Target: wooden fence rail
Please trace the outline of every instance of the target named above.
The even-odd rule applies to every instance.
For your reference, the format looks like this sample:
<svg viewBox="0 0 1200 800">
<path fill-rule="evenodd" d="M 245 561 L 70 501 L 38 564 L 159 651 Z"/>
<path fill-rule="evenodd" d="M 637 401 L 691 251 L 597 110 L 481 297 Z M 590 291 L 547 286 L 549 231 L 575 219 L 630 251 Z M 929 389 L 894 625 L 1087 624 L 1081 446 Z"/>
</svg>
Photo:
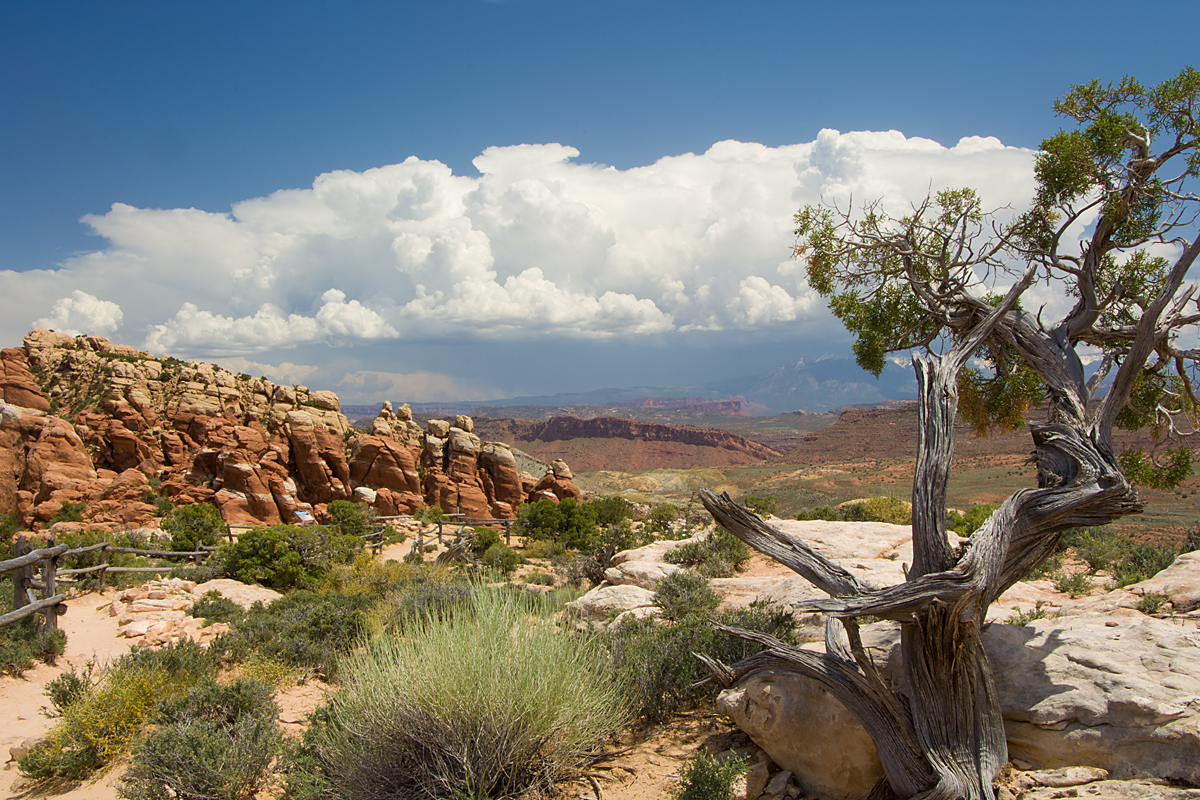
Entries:
<svg viewBox="0 0 1200 800">
<path fill-rule="evenodd" d="M 57 617 L 66 613 L 66 596 L 57 592 L 59 579 L 71 579 L 98 572 L 102 589 L 109 573 L 160 573 L 165 571 L 164 566 L 128 567 L 111 565 L 108 561 L 109 554 L 125 554 L 164 559 L 171 558 L 191 558 L 197 566 L 202 565 L 220 547 L 200 545 L 193 551 L 174 551 L 119 547 L 107 541 L 74 549 L 64 544 L 30 550 L 26 538 L 22 535 L 15 543 L 16 557 L 0 562 L 0 575 L 13 572 L 14 611 L 0 615 L 0 628 L 39 613 L 43 614 L 43 626 L 57 629 Z M 59 565 L 66 557 L 99 551 L 100 563 L 87 567 L 60 569 Z M 370 533 L 363 535 L 364 547 L 377 555 L 385 544 L 384 525 L 380 524 Z M 40 564 L 39 575 L 35 575 L 35 567 Z M 43 594 L 39 599 L 35 590 Z"/>
</svg>

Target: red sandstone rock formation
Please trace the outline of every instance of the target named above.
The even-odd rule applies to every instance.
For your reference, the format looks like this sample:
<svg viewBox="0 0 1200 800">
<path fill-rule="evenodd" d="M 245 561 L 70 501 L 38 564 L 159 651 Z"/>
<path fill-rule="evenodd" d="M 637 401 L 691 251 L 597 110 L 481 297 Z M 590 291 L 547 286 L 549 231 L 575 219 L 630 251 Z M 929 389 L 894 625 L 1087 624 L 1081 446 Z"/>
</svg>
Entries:
<svg viewBox="0 0 1200 800">
<path fill-rule="evenodd" d="M 38 329 L 26 336 L 25 346 L 0 352 L 0 390 L 0 512 L 18 511 L 26 524 L 46 524 L 66 502 L 84 503 L 83 526 L 154 525 L 154 492 L 176 504 L 213 502 L 230 525 L 255 525 L 297 521 L 296 511 L 309 510 L 320 519 L 329 501 L 352 498 L 372 504 L 382 515 L 409 514 L 428 504 L 472 517 L 512 518 L 533 487 L 523 485 L 508 445 L 479 440 L 470 417 L 430 421 L 427 433 L 414 423 L 409 408 L 384 406 L 367 436 L 351 431 L 335 394 L 231 374 L 214 366 L 161 358 L 95 337 L 73 337 Z M 540 492 L 553 497 L 580 496 L 566 469 L 565 478 L 552 472 Z M 54 405 L 62 417 L 45 413 Z"/>
</svg>

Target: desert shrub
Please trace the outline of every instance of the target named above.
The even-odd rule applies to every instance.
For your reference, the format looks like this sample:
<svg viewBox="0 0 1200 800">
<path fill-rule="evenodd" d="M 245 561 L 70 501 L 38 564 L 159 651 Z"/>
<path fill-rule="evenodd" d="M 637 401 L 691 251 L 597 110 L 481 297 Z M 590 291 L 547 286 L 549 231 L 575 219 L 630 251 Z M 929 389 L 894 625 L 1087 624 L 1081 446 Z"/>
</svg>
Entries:
<svg viewBox="0 0 1200 800">
<path fill-rule="evenodd" d="M 334 566 L 327 573 L 322 586 L 326 590 L 349 594 L 363 594 L 383 597 L 403 590 L 410 585 L 441 579 L 444 575 L 442 570 L 425 565 L 398 562 L 394 560 L 384 560 L 374 557 L 368 551 L 360 550 L 349 563 Z"/>
<path fill-rule="evenodd" d="M 663 616 L 667 619 L 676 621 L 693 616 L 703 616 L 716 609 L 722 598 L 712 588 L 707 578 L 694 572 L 685 569 L 664 577 L 658 584 L 653 600 L 662 610 Z"/>
<path fill-rule="evenodd" d="M 42 615 L 34 615 L 0 628 L 0 674 L 9 674 L 20 677 L 26 669 L 31 669 L 38 660 L 53 666 L 65 650 L 66 634 L 61 630 L 47 628 L 41 624 Z M 0 591 L 8 602 L 0 603 L 0 613 L 6 613 L 12 610 L 13 592 L 10 581 L 0 582 Z"/>
<path fill-rule="evenodd" d="M 15 510 L 4 514 L 0 514 L 0 560 L 7 560 L 13 556 L 13 535 L 24 529 L 20 516 Z"/>
<path fill-rule="evenodd" d="M 338 655 L 350 649 L 358 640 L 366 622 L 367 611 L 374 601 L 372 597 L 360 594 L 346 595 L 333 592 L 320 593 L 309 590 L 297 590 L 267 605 L 256 603 L 241 621 L 237 622 L 230 632 L 217 638 L 209 648 L 226 661 L 243 661 L 255 653 L 260 657 L 275 660 L 291 666 L 311 668 L 328 678 L 335 676 Z"/>
<path fill-rule="evenodd" d="M 308 743 L 313 756 L 295 763 L 288 782 L 291 795 L 321 796 L 347 799 L 393 797 L 513 798 L 570 773 L 625 722 L 622 698 L 596 640 L 573 637 L 545 619 L 533 619 L 508 593 L 480 592 L 473 597 L 473 613 L 414 629 L 408 636 L 383 636 L 344 659 L 344 688 L 331 698 L 327 710 L 315 718 Z"/>
<path fill-rule="evenodd" d="M 995 503 L 975 503 L 964 512 L 952 512 L 947 515 L 947 528 L 954 531 L 963 537 L 969 537 L 1000 507 Z"/>
<path fill-rule="evenodd" d="M 452 580 L 443 575 L 440 579 L 415 584 L 385 601 L 377 611 L 379 615 L 376 627 L 384 632 L 398 635 L 415 625 L 422 625 L 445 621 L 468 610 L 474 591 L 473 586 L 462 580 Z"/>
<path fill-rule="evenodd" d="M 192 617 L 204 619 L 206 625 L 221 622 L 235 624 L 243 619 L 246 613 L 244 609 L 236 603 L 223 596 L 216 589 L 208 592 L 200 599 L 195 601 L 189 612 Z"/>
<path fill-rule="evenodd" d="M 734 783 L 745 773 L 746 763 L 743 757 L 734 756 L 721 761 L 703 751 L 697 751 L 682 771 L 679 781 L 672 794 L 673 800 L 735 800 Z"/>
<path fill-rule="evenodd" d="M 1057 591 L 1068 594 L 1073 598 L 1086 594 L 1091 591 L 1092 585 L 1087 575 L 1083 573 L 1074 573 L 1069 575 L 1064 574 L 1060 574 L 1056 580 L 1054 586 Z"/>
<path fill-rule="evenodd" d="M 598 545 L 600 537 L 595 514 L 591 506 L 578 504 L 574 498 L 567 498 L 557 503 L 548 499 L 523 505 L 519 509 L 515 529 L 518 534 L 534 540 L 548 540 L 559 544 L 564 548 L 591 552 Z"/>
<path fill-rule="evenodd" d="M 222 573 L 228 577 L 247 583 L 257 583 L 279 590 L 315 586 L 333 566 L 351 562 L 355 554 L 362 549 L 362 540 L 356 537 L 342 536 L 326 528 L 278 525 L 254 529 L 241 534 L 238 541 L 222 547 L 219 557 Z"/>
<path fill-rule="evenodd" d="M 1118 561 L 1132 549 L 1133 545 L 1128 538 L 1108 527 L 1093 527 L 1095 528 L 1072 529 L 1064 533 L 1060 544 L 1073 548 L 1077 557 L 1087 563 L 1091 574 L 1108 569 L 1114 563 Z"/>
<path fill-rule="evenodd" d="M 328 504 L 327 511 L 331 519 L 331 526 L 339 535 L 362 537 L 370 534 L 373 530 L 372 511 L 368 506 L 345 500 L 334 500 Z"/>
<path fill-rule="evenodd" d="M 645 526 L 655 533 L 665 538 L 671 538 L 674 525 L 678 516 L 678 510 L 672 503 L 660 503 L 651 510 Z"/>
<path fill-rule="evenodd" d="M 738 538 L 723 528 L 717 527 L 702 539 L 690 541 L 664 554 L 663 559 L 668 562 L 697 569 L 702 575 L 709 578 L 726 577 L 732 574 L 734 570 L 740 570 L 751 558 L 750 548 Z"/>
<path fill-rule="evenodd" d="M 774 515 L 778 508 L 778 503 L 777 498 L 771 495 L 759 496 L 750 496 L 748 495 L 742 498 L 742 505 L 751 511 L 761 516 Z"/>
<path fill-rule="evenodd" d="M 850 521 L 868 521 L 881 522 L 900 525 L 912 525 L 912 512 L 910 504 L 898 498 L 883 496 L 878 496 L 865 499 L 860 502 L 850 504 L 844 508 L 845 520 Z"/>
<path fill-rule="evenodd" d="M 476 558 L 480 558 L 493 546 L 497 544 L 503 544 L 502 538 L 497 530 L 490 528 L 477 528 L 474 533 L 474 537 L 469 548 Z"/>
<path fill-rule="evenodd" d="M 618 496 L 605 497 L 588 503 L 588 507 L 593 511 L 597 524 L 601 526 L 615 525 L 631 519 L 633 515 L 633 506 L 625 499 Z"/>
<path fill-rule="evenodd" d="M 225 524 L 218 509 L 214 506 L 207 503 L 197 503 L 173 508 L 162 518 L 161 529 L 171 536 L 171 549 L 182 552 L 196 551 L 200 545 L 215 546 L 226 532 Z"/>
<path fill-rule="evenodd" d="M 524 556 L 529 559 L 550 559 L 562 556 L 566 554 L 566 548 L 559 543 L 548 540 L 531 540 L 526 543 L 523 548 Z"/>
<path fill-rule="evenodd" d="M 86 503 L 82 501 L 76 502 L 62 501 L 59 508 L 50 521 L 50 524 L 61 522 L 82 522 L 83 519 L 82 514 L 86 507 Z"/>
<path fill-rule="evenodd" d="M 212 655 L 188 639 L 159 649 L 139 648 L 124 656 L 102 671 L 98 679 L 62 709 L 57 723 L 43 739 L 18 761 L 21 774 L 34 779 L 66 778 L 78 779 L 108 764 L 125 752 L 130 742 L 151 718 L 160 700 L 187 690 L 198 682 L 215 674 L 216 662 Z"/>
<path fill-rule="evenodd" d="M 1170 604 L 1170 598 L 1166 595 L 1154 593 L 1147 593 L 1140 597 L 1135 607 L 1139 611 L 1145 614 L 1152 614 L 1160 612 L 1164 607 Z"/>
<path fill-rule="evenodd" d="M 263 783 L 267 768 L 278 749 L 279 733 L 276 721 L 277 710 L 268 687 L 258 682 L 240 679 L 225 687 L 210 679 L 186 693 L 160 703 L 157 719 L 159 727 L 140 743 L 119 786 L 119 795 L 130 800 L 156 800 L 163 797 L 226 800 L 251 800 Z"/>
<path fill-rule="evenodd" d="M 717 631 L 708 617 L 693 615 L 673 624 L 664 624 L 652 618 L 624 621 L 599 634 L 612 657 L 613 667 L 624 687 L 635 714 L 645 723 L 656 724 L 664 721 L 675 711 L 695 705 L 715 695 L 715 686 L 694 687 L 696 682 L 708 676 L 708 671 L 693 654 L 700 653 L 733 664 L 761 650 L 761 646 Z M 748 608 L 717 613 L 712 619 L 730 626 L 767 633 L 789 644 L 796 644 L 796 621 L 787 611 L 753 606 Z"/>
<path fill-rule="evenodd" d="M 525 582 L 529 584 L 536 585 L 549 586 L 553 587 L 555 584 L 555 576 L 551 573 L 545 572 L 540 570 L 536 570 L 525 576 Z"/>
<path fill-rule="evenodd" d="M 793 516 L 797 520 L 814 520 L 837 521 L 843 521 L 845 518 L 839 509 L 828 506 L 820 506 L 811 508 L 802 508 Z"/>
<path fill-rule="evenodd" d="M 86 694 L 95 683 L 94 671 L 95 667 L 94 662 L 89 662 L 83 670 L 77 672 L 75 665 L 70 665 L 70 669 L 46 683 L 44 691 L 51 703 L 51 711 L 49 716 L 61 716 L 66 708 Z"/>
<path fill-rule="evenodd" d="M 488 548 L 482 557 L 482 564 L 487 568 L 505 575 L 511 574 L 521 562 L 521 556 L 514 550 L 510 548 L 502 541 L 497 541 Z"/>
<path fill-rule="evenodd" d="M 443 519 L 444 513 L 440 507 L 429 505 L 422 508 L 413 515 L 415 519 L 426 525 L 435 525 Z"/>
<path fill-rule="evenodd" d="M 1126 586 L 1146 580 L 1172 565 L 1177 555 L 1176 549 L 1169 546 L 1157 546 L 1149 544 L 1138 544 L 1133 546 L 1116 562 L 1109 567 L 1117 587 Z"/>
</svg>

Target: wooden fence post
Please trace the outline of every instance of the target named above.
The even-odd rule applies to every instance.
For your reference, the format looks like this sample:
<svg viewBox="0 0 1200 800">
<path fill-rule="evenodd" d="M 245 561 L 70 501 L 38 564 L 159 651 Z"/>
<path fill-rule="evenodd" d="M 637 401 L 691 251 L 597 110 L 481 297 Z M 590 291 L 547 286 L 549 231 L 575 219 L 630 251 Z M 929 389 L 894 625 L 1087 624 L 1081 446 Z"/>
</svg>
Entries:
<svg viewBox="0 0 1200 800">
<path fill-rule="evenodd" d="M 511 546 L 511 521 L 507 519 L 503 520 L 505 532 L 506 546 Z"/>
<path fill-rule="evenodd" d="M 438 542 L 440 546 L 443 541 L 443 522 L 439 519 L 437 524 L 438 526 Z"/>
<path fill-rule="evenodd" d="M 27 575 L 28 567 L 23 567 L 13 570 L 14 603 L 13 604 L 14 610 L 18 610 L 28 604 L 26 592 Z M 16 541 L 14 548 L 14 556 L 19 557 L 30 552 L 26 537 L 22 535 Z"/>
<path fill-rule="evenodd" d="M 108 558 L 108 548 L 111 544 L 106 540 L 100 550 L 100 563 L 103 567 L 100 571 L 100 588 L 102 592 L 105 589 L 106 585 Z"/>
<path fill-rule="evenodd" d="M 48 599 L 56 595 L 56 573 L 58 557 L 56 556 L 43 560 L 41 574 L 43 586 L 43 599 Z M 43 613 L 43 628 L 51 630 L 56 630 L 58 626 L 57 622 L 58 610 L 56 604 L 46 608 Z M 51 548 L 55 545 L 52 538 L 48 543 Z"/>
</svg>

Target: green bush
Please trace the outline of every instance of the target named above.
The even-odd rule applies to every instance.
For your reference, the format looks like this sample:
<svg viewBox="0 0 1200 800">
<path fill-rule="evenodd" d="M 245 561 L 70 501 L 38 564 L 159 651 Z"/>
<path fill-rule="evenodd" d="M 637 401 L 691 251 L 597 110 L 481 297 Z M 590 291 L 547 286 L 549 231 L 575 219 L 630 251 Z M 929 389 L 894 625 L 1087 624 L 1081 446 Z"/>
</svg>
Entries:
<svg viewBox="0 0 1200 800">
<path fill-rule="evenodd" d="M 366 625 L 367 613 L 375 598 L 362 594 L 348 595 L 331 592 L 319 593 L 309 590 L 297 590 L 265 606 L 257 602 L 241 620 L 234 624 L 231 632 L 218 637 L 209 648 L 226 661 L 244 661 L 252 654 L 292 666 L 312 668 L 329 679 L 336 674 L 338 656 L 352 647 L 359 639 Z"/>
<path fill-rule="evenodd" d="M 511 574 L 520 563 L 521 557 L 516 551 L 508 547 L 505 543 L 498 541 L 489 547 L 482 557 L 482 565 L 505 575 Z"/>
<path fill-rule="evenodd" d="M 482 558 L 487 551 L 493 546 L 499 544 L 503 544 L 501 536 L 497 530 L 490 528 L 479 528 L 474 530 L 474 537 L 470 546 L 470 550 L 476 558 Z"/>
<path fill-rule="evenodd" d="M 708 579 L 690 570 L 684 569 L 667 576 L 659 581 L 653 600 L 662 610 L 662 615 L 669 620 L 676 621 L 693 616 L 703 616 L 715 610 L 721 602 L 721 598 L 711 586 Z"/>
<path fill-rule="evenodd" d="M 519 509 L 515 529 L 518 534 L 530 539 L 555 542 L 567 549 L 586 551 L 594 550 L 599 544 L 600 538 L 595 512 L 590 506 L 580 505 L 572 498 L 567 498 L 557 503 L 548 499 L 523 505 Z"/>
<path fill-rule="evenodd" d="M 667 720 L 673 712 L 711 698 L 717 690 L 713 685 L 694 687 L 696 682 L 708 676 L 708 671 L 693 654 L 700 653 L 733 664 L 761 650 L 761 646 L 717 631 L 708 617 L 690 616 L 674 624 L 663 624 L 652 618 L 627 621 L 607 629 L 601 636 L 613 659 L 613 667 L 624 685 L 634 711 L 645 723 L 656 724 Z M 716 613 L 714 619 L 730 626 L 767 633 L 789 644 L 796 644 L 796 621 L 788 612 L 754 606 L 749 608 Z"/>
<path fill-rule="evenodd" d="M 912 512 L 910 504 L 898 498 L 883 496 L 876 496 L 844 507 L 845 520 L 850 521 L 868 521 L 881 522 L 899 525 L 912 525 Z"/>
<path fill-rule="evenodd" d="M 671 538 L 673 528 L 678 516 L 678 510 L 672 503 L 660 503 L 651 510 L 646 526 L 655 533 L 666 538 Z"/>
<path fill-rule="evenodd" d="M 1077 557 L 1087 563 L 1091 574 L 1104 570 L 1108 570 L 1110 566 L 1125 556 L 1133 548 L 1133 543 L 1126 537 L 1107 527 L 1096 527 L 1092 528 L 1073 529 L 1064 533 L 1061 542 L 1063 546 L 1069 546 L 1073 548 Z"/>
<path fill-rule="evenodd" d="M 34 615 L 0 628 L 0 674 L 9 674 L 19 677 L 37 661 L 53 665 L 65 650 L 66 636 L 62 630 L 45 628 L 41 623 L 42 614 Z M 13 592 L 10 581 L 0 582 L 0 590 L 7 602 L 0 602 L 0 613 L 6 613 L 12 610 Z"/>
<path fill-rule="evenodd" d="M 844 521 L 845 517 L 838 508 L 827 506 L 820 506 L 812 508 L 802 508 L 793 516 L 797 520 L 814 520 L 837 521 Z"/>
<path fill-rule="evenodd" d="M 340 535 L 362 537 L 372 533 L 374 529 L 372 517 L 373 513 L 369 506 L 345 500 L 334 500 L 328 504 L 327 509 L 332 521 L 330 526 Z"/>
<path fill-rule="evenodd" d="M 1118 588 L 1146 580 L 1172 565 L 1177 555 L 1175 548 L 1168 546 L 1161 547 L 1149 544 L 1139 544 L 1134 546 L 1118 561 L 1109 567 Z"/>
<path fill-rule="evenodd" d="M 62 501 L 58 510 L 50 521 L 50 524 L 61 522 L 83 522 L 82 514 L 86 507 L 86 502 L 81 501 L 77 502 Z"/>
<path fill-rule="evenodd" d="M 664 561 L 697 569 L 704 576 L 710 578 L 731 576 L 733 571 L 742 569 L 752 556 L 749 546 L 723 528 L 715 528 L 702 540 L 692 540 L 664 554 Z"/>
<path fill-rule="evenodd" d="M 180 552 L 189 552 L 197 550 L 199 546 L 215 546 L 226 533 L 225 524 L 218 509 L 206 502 L 176 507 L 166 513 L 161 524 L 161 529 L 171 536 L 171 549 Z"/>
<path fill-rule="evenodd" d="M 225 597 L 215 590 L 207 592 L 201 599 L 195 601 L 189 612 L 192 617 L 204 620 L 206 625 L 221 622 L 235 624 L 244 619 L 246 612 L 241 606 Z"/>
<path fill-rule="evenodd" d="M 452 580 L 444 574 L 440 579 L 414 584 L 387 600 L 379 610 L 380 614 L 378 627 L 384 632 L 399 635 L 413 626 L 445 621 L 458 614 L 469 613 L 470 604 L 474 591 L 472 585 L 462 580 Z"/>
<path fill-rule="evenodd" d="M 1000 507 L 995 503 L 977 503 L 969 507 L 966 512 L 952 512 L 947 515 L 947 527 L 963 537 L 969 537 Z"/>
<path fill-rule="evenodd" d="M 70 669 L 47 683 L 44 690 L 51 703 L 51 711 L 49 716 L 62 716 L 66 708 L 84 696 L 95 684 L 94 672 L 95 668 L 94 662 L 89 662 L 81 672 L 77 672 L 74 665 L 70 665 Z"/>
<path fill-rule="evenodd" d="M 103 670 L 99 678 L 62 709 L 57 725 L 18 762 L 21 773 L 28 777 L 41 780 L 55 778 L 78 779 L 112 762 L 125 751 L 132 740 L 152 717 L 160 700 L 185 691 L 202 680 L 215 675 L 216 661 L 210 653 L 188 639 L 156 649 L 138 648 Z"/>
<path fill-rule="evenodd" d="M 775 514 L 778 508 L 778 503 L 777 498 L 771 495 L 761 496 L 748 496 L 742 498 L 742 503 L 746 508 L 763 517 Z"/>
<path fill-rule="evenodd" d="M 697 751 L 682 771 L 679 782 L 672 794 L 673 800 L 735 800 L 734 784 L 745 772 L 746 762 L 743 758 L 735 756 L 722 761 L 702 751 Z"/>
<path fill-rule="evenodd" d="M 119 795 L 130 800 L 155 800 L 166 797 L 226 800 L 251 800 L 263 784 L 268 766 L 279 748 L 279 733 L 276 721 L 277 710 L 268 687 L 258 681 L 238 680 L 224 687 L 209 679 L 187 693 L 161 703 L 157 720 L 159 727 L 140 743 L 119 786 Z"/>
<path fill-rule="evenodd" d="M 1070 575 L 1060 574 L 1055 581 L 1055 589 L 1060 592 L 1068 594 L 1073 598 L 1084 595 L 1091 591 L 1092 585 L 1087 575 L 1083 573 L 1075 573 Z"/>
<path fill-rule="evenodd" d="M 601 526 L 617 525 L 632 518 L 633 514 L 633 506 L 625 499 L 618 496 L 612 496 L 595 500 L 587 504 L 594 514 L 597 524 Z"/>
<path fill-rule="evenodd" d="M 277 525 L 248 531 L 240 535 L 236 542 L 223 546 L 219 554 L 219 561 L 223 575 L 247 583 L 256 583 L 279 590 L 315 586 L 334 565 L 350 563 L 363 546 L 362 540 L 352 536 L 342 536 L 326 528 Z"/>
<path fill-rule="evenodd" d="M 474 596 L 472 613 L 414 629 L 407 636 L 383 636 L 347 657 L 343 665 L 344 688 L 331 698 L 328 709 L 315 716 L 308 742 L 312 756 L 296 760 L 289 775 L 289 795 L 346 799 L 396 797 L 514 798 L 572 773 L 625 722 L 621 693 L 595 640 L 572 637 L 547 619 L 533 618 L 509 593 L 479 592 Z"/>
</svg>

